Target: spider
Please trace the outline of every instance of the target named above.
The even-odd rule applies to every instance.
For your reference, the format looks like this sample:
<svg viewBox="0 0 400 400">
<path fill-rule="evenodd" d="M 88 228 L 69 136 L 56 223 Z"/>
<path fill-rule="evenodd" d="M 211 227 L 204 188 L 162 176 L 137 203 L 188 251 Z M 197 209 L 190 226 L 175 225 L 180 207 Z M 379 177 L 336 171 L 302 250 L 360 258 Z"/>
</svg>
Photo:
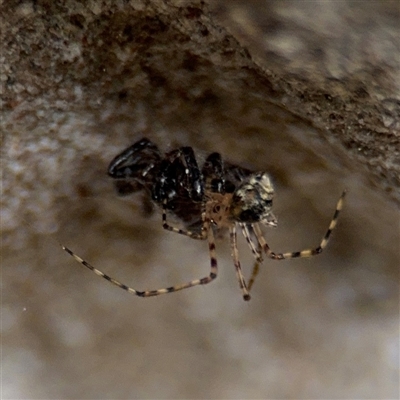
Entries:
<svg viewBox="0 0 400 400">
<path fill-rule="evenodd" d="M 65 246 L 61 245 L 63 249 L 88 269 L 126 291 L 141 297 L 148 297 L 174 292 L 195 286 L 207 284 L 216 279 L 218 271 L 214 235 L 229 229 L 231 251 L 238 281 L 245 301 L 251 300 L 249 292 L 259 269 L 259 265 L 263 260 L 263 254 L 274 260 L 280 260 L 313 256 L 321 253 L 327 245 L 332 232 L 336 226 L 339 213 L 342 208 L 346 191 L 340 197 L 328 228 L 318 247 L 294 252 L 276 253 L 271 250 L 263 236 L 260 225 L 277 227 L 277 219 L 271 211 L 275 189 L 267 172 L 255 172 L 223 161 L 220 154 L 215 152 L 209 155 L 200 170 L 192 147 L 181 147 L 167 153 L 163 156 L 156 145 L 144 137 L 132 145 L 114 158 L 109 165 L 108 174 L 114 179 L 117 192 L 121 195 L 125 195 L 144 190 L 162 210 L 162 225 L 164 229 L 195 239 L 208 241 L 211 268 L 208 276 L 182 284 L 161 289 L 141 291 L 132 288 L 103 273 L 81 258 Z M 255 263 L 251 277 L 247 285 L 242 272 L 237 247 L 237 227 L 241 230 L 255 259 Z M 170 225 L 167 216 L 172 214 L 183 222 L 183 229 Z"/>
</svg>

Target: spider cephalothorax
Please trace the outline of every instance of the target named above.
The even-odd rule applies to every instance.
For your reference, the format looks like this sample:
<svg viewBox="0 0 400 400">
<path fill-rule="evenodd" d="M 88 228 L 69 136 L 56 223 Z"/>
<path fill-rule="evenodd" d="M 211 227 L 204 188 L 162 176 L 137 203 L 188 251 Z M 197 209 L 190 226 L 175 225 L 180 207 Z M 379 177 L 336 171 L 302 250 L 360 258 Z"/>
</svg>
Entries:
<svg viewBox="0 0 400 400">
<path fill-rule="evenodd" d="M 233 195 L 230 210 L 232 217 L 235 221 L 250 224 L 260 222 L 266 225 L 276 226 L 277 222 L 275 217 L 271 211 L 274 193 L 273 185 L 270 178 L 267 173 L 256 173 L 249 176 L 247 180 L 236 189 Z"/>
<path fill-rule="evenodd" d="M 200 170 L 192 147 L 181 147 L 163 155 L 155 144 L 144 137 L 112 159 L 107 173 L 116 180 L 116 188 L 119 194 L 126 195 L 143 190 L 148 193 L 152 200 L 161 207 L 163 228 L 196 239 L 207 239 L 209 248 L 211 269 L 208 276 L 179 285 L 157 290 L 139 291 L 121 283 L 98 270 L 62 245 L 63 249 L 88 268 L 119 287 L 140 297 L 154 296 L 208 283 L 215 279 L 218 273 L 215 249 L 214 234 L 229 228 L 232 255 L 238 280 L 245 300 L 250 300 L 249 291 L 257 274 L 259 263 L 263 262 L 262 253 L 271 259 L 278 260 L 311 256 L 321 253 L 326 246 L 332 231 L 336 226 L 338 215 L 343 205 L 344 191 L 338 201 L 335 212 L 327 231 L 319 246 L 313 249 L 284 253 L 275 253 L 271 251 L 261 231 L 260 224 L 275 227 L 278 222 L 271 210 L 274 193 L 273 185 L 268 174 L 264 172 L 256 172 L 228 163 L 224 163 L 219 153 L 213 153 L 208 156 Z M 248 283 L 244 280 L 238 254 L 236 229 L 238 225 L 241 230 L 256 260 L 252 275 Z M 167 221 L 168 214 L 174 214 L 183 224 L 182 228 L 171 226 Z"/>
</svg>

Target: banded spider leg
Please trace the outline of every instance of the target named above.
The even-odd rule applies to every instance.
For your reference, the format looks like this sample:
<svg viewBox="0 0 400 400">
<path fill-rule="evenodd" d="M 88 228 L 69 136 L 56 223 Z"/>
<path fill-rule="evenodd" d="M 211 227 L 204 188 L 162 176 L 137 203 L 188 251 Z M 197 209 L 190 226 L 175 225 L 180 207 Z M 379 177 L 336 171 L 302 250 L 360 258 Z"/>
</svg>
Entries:
<svg viewBox="0 0 400 400">
<path fill-rule="evenodd" d="M 332 232 L 336 227 L 339 214 L 343 207 L 344 202 L 344 198 L 346 194 L 346 190 L 344 190 L 337 203 L 335 211 L 328 228 L 325 234 L 320 243 L 316 248 L 312 249 L 306 249 L 301 251 L 281 253 L 276 253 L 272 252 L 266 241 L 263 236 L 262 232 L 258 224 L 253 224 L 252 226 L 258 242 L 262 249 L 268 257 L 274 260 L 279 260 L 295 258 L 302 258 L 311 257 L 320 254 L 324 250 L 327 245 L 330 238 Z"/>
<path fill-rule="evenodd" d="M 260 224 L 267 226 L 276 226 L 276 219 L 272 211 L 274 192 L 274 186 L 268 173 L 260 171 L 256 172 L 223 161 L 220 154 L 215 152 L 209 155 L 200 171 L 193 149 L 187 145 L 162 155 L 157 146 L 147 138 L 142 138 L 115 157 L 109 165 L 108 173 L 115 181 L 117 192 L 122 196 L 142 191 L 149 200 L 157 204 L 162 210 L 162 226 L 166 230 L 184 235 L 194 239 L 208 240 L 211 269 L 208 276 L 179 285 L 156 290 L 139 291 L 123 284 L 98 270 L 63 245 L 62 248 L 84 266 L 115 285 L 140 297 L 147 297 L 182 290 L 193 286 L 206 284 L 217 278 L 217 263 L 215 252 L 214 233 L 223 233 L 225 228 L 229 229 L 231 250 L 237 277 L 244 300 L 250 300 L 249 292 L 255 280 L 264 254 L 269 258 L 279 260 L 313 256 L 319 254 L 324 250 L 337 223 L 338 215 L 342 208 L 346 191 L 340 197 L 327 231 L 317 247 L 295 252 L 275 253 L 271 250 L 262 234 Z M 247 284 L 242 272 L 237 245 L 237 226 L 240 228 L 255 259 L 252 274 Z M 183 229 L 170 225 L 166 219 L 170 213 L 183 223 Z"/>
<path fill-rule="evenodd" d="M 253 226 L 247 224 L 241 223 L 240 226 L 247 243 L 251 250 L 255 260 L 250 278 L 247 284 L 247 288 L 250 293 L 250 291 L 259 272 L 259 267 L 263 261 L 262 254 L 262 250 L 260 245 L 257 240 L 257 245 L 255 245 L 254 241 L 251 236 L 255 234 L 254 233 Z"/>
<path fill-rule="evenodd" d="M 253 267 L 251 276 L 248 282 L 247 287 L 248 291 L 250 291 L 259 272 L 259 267 L 263 260 L 261 252 L 262 250 L 270 258 L 274 260 L 281 260 L 295 258 L 308 258 L 319 254 L 326 248 L 332 232 L 336 227 L 339 214 L 343 206 L 346 190 L 344 190 L 341 195 L 336 206 L 335 211 L 328 228 L 324 236 L 321 241 L 320 245 L 313 249 L 308 249 L 300 251 L 283 253 L 273 253 L 263 236 L 259 223 L 249 224 L 240 223 L 240 225 L 243 234 L 250 248 L 255 259 L 255 262 Z M 255 235 L 257 242 L 255 245 L 252 235 Z M 276 226 L 276 224 L 269 224 L 272 226 Z"/>
<path fill-rule="evenodd" d="M 197 239 L 208 239 L 208 244 L 210 256 L 210 263 L 211 269 L 209 275 L 203 278 L 190 281 L 186 283 L 165 288 L 153 290 L 139 291 L 122 283 L 97 269 L 77 255 L 68 248 L 63 245 L 60 246 L 76 260 L 84 266 L 95 273 L 97 275 L 103 278 L 122 289 L 140 297 L 148 297 L 155 296 L 167 293 L 170 293 L 189 288 L 194 286 L 207 284 L 214 280 L 217 276 L 218 270 L 215 247 L 215 243 L 213 231 L 208 220 L 205 220 L 202 230 L 202 234 L 198 234 L 173 227 L 167 224 L 166 219 L 166 210 L 164 207 L 163 212 L 163 225 L 166 229 Z"/>
<path fill-rule="evenodd" d="M 207 158 L 202 169 L 203 175 L 207 177 L 206 182 L 206 189 L 210 194 L 211 199 L 225 196 L 227 192 L 227 183 L 224 174 L 225 170 L 223 160 L 219 153 L 212 153 Z M 240 265 L 237 243 L 236 223 L 231 223 L 229 229 L 231 250 L 237 277 L 244 301 L 250 300 L 250 296 L 244 276 Z M 218 205 L 218 200 L 216 206 L 222 208 L 222 204 Z"/>
</svg>

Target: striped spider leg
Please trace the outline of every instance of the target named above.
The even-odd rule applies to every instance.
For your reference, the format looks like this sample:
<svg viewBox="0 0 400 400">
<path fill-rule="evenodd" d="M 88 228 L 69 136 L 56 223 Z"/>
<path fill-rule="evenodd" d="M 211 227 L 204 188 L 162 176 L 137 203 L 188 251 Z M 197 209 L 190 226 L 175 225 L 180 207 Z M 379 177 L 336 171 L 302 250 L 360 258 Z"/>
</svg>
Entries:
<svg viewBox="0 0 400 400">
<path fill-rule="evenodd" d="M 120 282 L 97 269 L 63 245 L 62 248 L 84 266 L 115 285 L 140 297 L 155 296 L 209 283 L 217 277 L 218 270 L 216 257 L 214 233 L 219 234 L 228 229 L 232 256 L 238 281 L 245 301 L 251 300 L 249 292 L 259 271 L 259 266 L 263 261 L 263 254 L 272 259 L 278 260 L 302 257 L 310 257 L 321 253 L 327 245 L 332 232 L 336 226 L 339 213 L 343 206 L 345 190 L 338 201 L 335 212 L 327 231 L 318 247 L 297 252 L 281 253 L 273 253 L 263 236 L 260 225 L 277 227 L 277 221 L 272 211 L 274 189 L 268 173 L 256 172 L 228 163 L 224 163 L 219 153 L 213 153 L 208 156 L 200 171 L 193 149 L 187 146 L 176 149 L 162 155 L 157 146 L 148 139 L 142 138 L 114 158 L 109 165 L 108 174 L 115 180 L 117 192 L 124 196 L 141 191 L 162 209 L 162 226 L 166 230 L 195 239 L 208 241 L 210 261 L 210 272 L 208 276 L 182 284 L 155 290 L 138 291 Z M 247 284 L 242 272 L 237 243 L 237 226 L 241 230 L 255 259 L 255 262 L 251 276 Z M 167 220 L 167 214 L 172 214 L 183 223 L 183 229 L 170 225 Z"/>
<path fill-rule="evenodd" d="M 271 251 L 262 234 L 260 227 L 258 223 L 249 225 L 244 224 L 240 224 L 244 236 L 255 258 L 255 262 L 252 271 L 252 273 L 247 285 L 248 290 L 250 291 L 259 272 L 259 267 L 263 260 L 261 251 L 264 251 L 268 257 L 274 260 L 281 260 L 295 258 L 305 258 L 320 254 L 327 245 L 332 232 L 336 226 L 338 217 L 343 205 L 345 195 L 347 194 L 344 190 L 337 204 L 334 214 L 327 231 L 322 240 L 319 246 L 314 249 L 309 249 L 295 252 L 281 253 L 275 253 Z M 266 224 L 275 227 L 277 226 L 276 220 L 272 222 Z M 254 234 L 257 244 L 255 244 L 252 237 Z"/>
<path fill-rule="evenodd" d="M 257 245 L 255 245 L 252 235 L 254 235 L 254 231 L 252 225 L 240 224 L 242 231 L 247 243 L 251 250 L 255 260 L 250 278 L 247 284 L 247 288 L 250 293 L 250 291 L 259 272 L 259 268 L 261 263 L 263 262 L 262 251 L 261 247 L 257 240 Z"/>
<path fill-rule="evenodd" d="M 178 291 L 199 285 L 203 285 L 211 282 L 217 277 L 218 271 L 213 231 L 208 220 L 205 220 L 202 229 L 202 233 L 200 234 L 174 227 L 168 224 L 166 218 L 166 208 L 163 206 L 163 227 L 168 230 L 174 232 L 196 239 L 208 239 L 208 245 L 209 249 L 211 270 L 209 275 L 203 278 L 190 281 L 186 283 L 165 288 L 153 290 L 140 291 L 126 285 L 97 269 L 77 255 L 65 246 L 61 245 L 62 248 L 76 260 L 84 266 L 103 278 L 122 289 L 140 297 L 149 297 Z"/>
<path fill-rule="evenodd" d="M 207 158 L 203 166 L 202 172 L 205 179 L 205 189 L 208 199 L 206 206 L 206 212 L 210 219 L 215 225 L 218 230 L 229 225 L 229 231 L 231 251 L 237 277 L 244 301 L 249 301 L 251 297 L 248 290 L 239 259 L 239 254 L 237 244 L 236 222 L 230 220 L 230 210 L 233 194 L 236 188 L 232 181 L 239 180 L 243 178 L 247 171 L 235 166 L 231 170 L 226 169 L 223 161 L 219 153 L 212 153 Z"/>
<path fill-rule="evenodd" d="M 320 254 L 324 250 L 328 243 L 332 232 L 336 227 L 339 214 L 343 207 L 344 202 L 344 198 L 346 194 L 346 190 L 344 190 L 337 203 L 334 214 L 331 220 L 328 228 L 325 234 L 320 243 L 316 248 L 303 250 L 294 252 L 278 253 L 272 252 L 269 246 L 264 238 L 259 224 L 254 224 L 253 226 L 254 232 L 257 238 L 258 243 L 267 256 L 268 257 L 274 260 L 280 260 L 296 258 L 306 258 L 314 256 Z"/>
</svg>

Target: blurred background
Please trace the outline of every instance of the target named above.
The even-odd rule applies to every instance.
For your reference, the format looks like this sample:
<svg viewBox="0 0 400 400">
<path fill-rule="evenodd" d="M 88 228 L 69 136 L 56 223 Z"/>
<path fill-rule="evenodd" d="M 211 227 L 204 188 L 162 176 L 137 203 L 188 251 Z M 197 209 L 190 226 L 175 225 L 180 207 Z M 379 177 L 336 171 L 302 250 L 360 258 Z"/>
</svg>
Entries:
<svg viewBox="0 0 400 400">
<path fill-rule="evenodd" d="M 399 201 L 398 179 L 399 101 L 393 50 L 398 45 L 397 2 L 372 2 L 362 8 L 351 2 L 242 2 L 156 1 L 103 3 L 95 1 L 83 5 L 72 2 L 3 2 L 2 140 L 1 147 L 2 180 L 1 219 L 2 245 L 2 399 L 243 398 L 335 398 L 340 399 L 399 398 Z M 195 148 L 200 164 L 210 152 L 219 151 L 227 161 L 249 168 L 270 172 L 276 188 L 274 211 L 278 218 L 278 229 L 265 229 L 265 236 L 274 252 L 296 251 L 318 245 L 328 226 L 342 189 L 348 188 L 344 209 L 326 251 L 308 260 L 264 261 L 249 303 L 243 301 L 231 259 L 228 237 L 216 242 L 220 274 L 212 284 L 145 300 L 128 294 L 85 269 L 58 246 L 64 244 L 100 270 L 139 290 L 156 289 L 203 277 L 209 273 L 208 244 L 162 230 L 160 210 L 151 213 L 143 207 L 141 195 L 118 198 L 106 170 L 111 158 L 145 135 L 165 151 L 184 145 Z M 244 239 L 240 237 L 240 257 L 246 276 L 250 276 L 253 260 Z"/>
</svg>

